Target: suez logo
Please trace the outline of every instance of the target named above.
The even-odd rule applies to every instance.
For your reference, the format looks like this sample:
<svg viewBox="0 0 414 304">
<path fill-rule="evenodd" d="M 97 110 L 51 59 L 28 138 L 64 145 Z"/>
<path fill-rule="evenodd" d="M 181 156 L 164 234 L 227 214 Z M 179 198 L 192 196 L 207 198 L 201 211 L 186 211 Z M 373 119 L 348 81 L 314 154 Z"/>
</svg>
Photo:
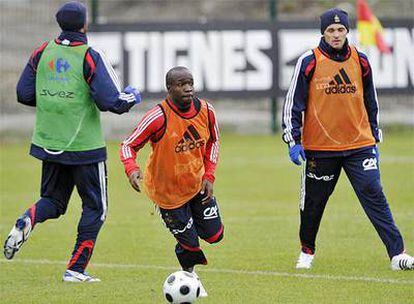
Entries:
<svg viewBox="0 0 414 304">
<path fill-rule="evenodd" d="M 180 153 L 192 150 L 198 148 L 199 148 L 205 145 L 205 140 L 201 138 L 199 134 L 193 125 L 190 125 L 184 133 L 181 140 L 176 144 L 175 151 L 176 153 Z"/>
<path fill-rule="evenodd" d="M 60 97 L 58 98 L 67 99 L 73 99 L 75 94 L 74 92 L 66 91 L 54 91 L 47 89 L 42 89 L 40 93 L 41 96 Z"/>
<path fill-rule="evenodd" d="M 334 179 L 334 175 L 317 176 L 317 175 L 311 172 L 309 172 L 305 175 L 308 176 L 310 178 L 320 181 L 320 180 L 323 181 L 330 181 Z"/>
<path fill-rule="evenodd" d="M 174 234 L 174 235 L 182 233 L 189 229 L 191 229 L 191 228 L 193 224 L 193 219 L 191 216 L 190 218 L 186 225 L 183 229 L 171 229 L 172 234 Z"/>
<path fill-rule="evenodd" d="M 329 95 L 332 94 L 353 94 L 355 93 L 357 89 L 355 85 L 351 83 L 351 82 L 346 72 L 343 68 L 341 68 L 338 74 L 334 75 L 333 80 L 332 80 L 327 84 L 319 84 L 317 85 L 317 89 L 324 89 L 325 93 Z"/>
</svg>

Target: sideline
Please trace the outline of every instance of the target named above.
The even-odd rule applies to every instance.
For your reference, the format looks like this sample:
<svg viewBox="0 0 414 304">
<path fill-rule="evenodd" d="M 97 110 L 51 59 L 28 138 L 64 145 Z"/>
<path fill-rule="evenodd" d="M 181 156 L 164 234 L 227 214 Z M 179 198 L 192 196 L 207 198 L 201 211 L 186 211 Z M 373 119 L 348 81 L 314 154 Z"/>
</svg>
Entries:
<svg viewBox="0 0 414 304">
<path fill-rule="evenodd" d="M 338 281 L 359 281 L 376 283 L 401 284 L 414 285 L 414 280 L 402 280 L 387 278 L 364 277 L 354 276 L 338 276 L 327 274 L 316 274 L 296 273 L 269 271 L 255 271 L 231 269 L 204 269 L 198 268 L 197 272 L 223 273 L 224 274 L 251 275 L 264 276 L 287 277 L 310 279 L 335 280 Z M 112 268 L 135 269 L 150 269 L 176 271 L 178 266 L 140 265 L 142 264 L 126 264 L 104 263 L 91 263 L 90 266 L 97 268 Z M 8 260 L 0 259 L 0 263 L 32 264 L 55 265 L 66 265 L 68 262 L 60 261 L 55 261 L 43 259 L 38 260 L 26 259 Z"/>
</svg>

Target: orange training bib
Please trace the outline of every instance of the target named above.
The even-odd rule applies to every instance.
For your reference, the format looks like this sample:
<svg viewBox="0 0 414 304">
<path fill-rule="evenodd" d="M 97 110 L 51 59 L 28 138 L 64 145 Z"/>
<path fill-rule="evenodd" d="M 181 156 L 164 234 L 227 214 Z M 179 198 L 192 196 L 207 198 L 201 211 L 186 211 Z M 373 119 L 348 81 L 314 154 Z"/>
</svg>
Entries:
<svg viewBox="0 0 414 304">
<path fill-rule="evenodd" d="M 315 71 L 309 86 L 309 93 L 307 107 L 305 113 L 302 142 L 305 150 L 334 151 L 348 150 L 376 144 L 371 130 L 366 109 L 364 104 L 362 74 L 359 58 L 357 51 L 354 47 L 351 47 L 351 55 L 349 59 L 343 62 L 337 62 L 328 58 L 317 48 L 313 50 L 316 58 L 316 66 Z"/>
<path fill-rule="evenodd" d="M 192 198 L 201 190 L 202 178 L 205 172 L 204 165 L 204 158 L 207 142 L 210 136 L 207 103 L 201 99 L 201 110 L 192 118 L 187 119 L 180 116 L 164 100 L 161 104 L 162 109 L 164 110 L 166 122 L 166 129 L 162 138 L 157 142 L 152 144 L 153 149 L 148 160 L 144 179 L 144 183 L 147 194 L 152 201 L 159 206 L 165 209 L 174 209 L 180 207 Z"/>
</svg>

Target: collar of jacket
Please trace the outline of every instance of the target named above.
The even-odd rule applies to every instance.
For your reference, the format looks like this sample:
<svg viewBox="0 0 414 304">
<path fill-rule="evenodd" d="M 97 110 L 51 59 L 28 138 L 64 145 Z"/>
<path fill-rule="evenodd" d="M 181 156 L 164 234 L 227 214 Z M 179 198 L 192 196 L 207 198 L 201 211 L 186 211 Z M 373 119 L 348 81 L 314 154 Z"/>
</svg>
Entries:
<svg viewBox="0 0 414 304">
<path fill-rule="evenodd" d="M 337 50 L 333 48 L 327 43 L 323 37 L 322 37 L 318 46 L 322 53 L 331 59 L 337 61 L 343 61 L 347 60 L 350 56 L 351 55 L 351 51 L 347 38 L 342 49 L 338 50 Z"/>
<path fill-rule="evenodd" d="M 85 33 L 69 31 L 62 31 L 57 40 L 63 42 L 64 40 L 68 40 L 70 43 L 70 45 L 72 45 L 87 44 L 88 42 L 87 37 Z"/>
</svg>

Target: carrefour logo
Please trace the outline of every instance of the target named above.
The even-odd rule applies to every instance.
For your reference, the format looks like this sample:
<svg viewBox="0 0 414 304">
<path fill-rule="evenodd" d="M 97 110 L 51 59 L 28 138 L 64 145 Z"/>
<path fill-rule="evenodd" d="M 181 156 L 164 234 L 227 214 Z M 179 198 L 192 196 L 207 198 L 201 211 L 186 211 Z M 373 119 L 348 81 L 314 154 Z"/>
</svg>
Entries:
<svg viewBox="0 0 414 304">
<path fill-rule="evenodd" d="M 67 60 L 66 60 L 62 58 L 58 58 L 56 59 L 52 59 L 52 60 L 48 62 L 49 69 L 52 71 L 59 73 L 63 73 L 67 72 L 70 68 L 71 67 Z"/>
</svg>

